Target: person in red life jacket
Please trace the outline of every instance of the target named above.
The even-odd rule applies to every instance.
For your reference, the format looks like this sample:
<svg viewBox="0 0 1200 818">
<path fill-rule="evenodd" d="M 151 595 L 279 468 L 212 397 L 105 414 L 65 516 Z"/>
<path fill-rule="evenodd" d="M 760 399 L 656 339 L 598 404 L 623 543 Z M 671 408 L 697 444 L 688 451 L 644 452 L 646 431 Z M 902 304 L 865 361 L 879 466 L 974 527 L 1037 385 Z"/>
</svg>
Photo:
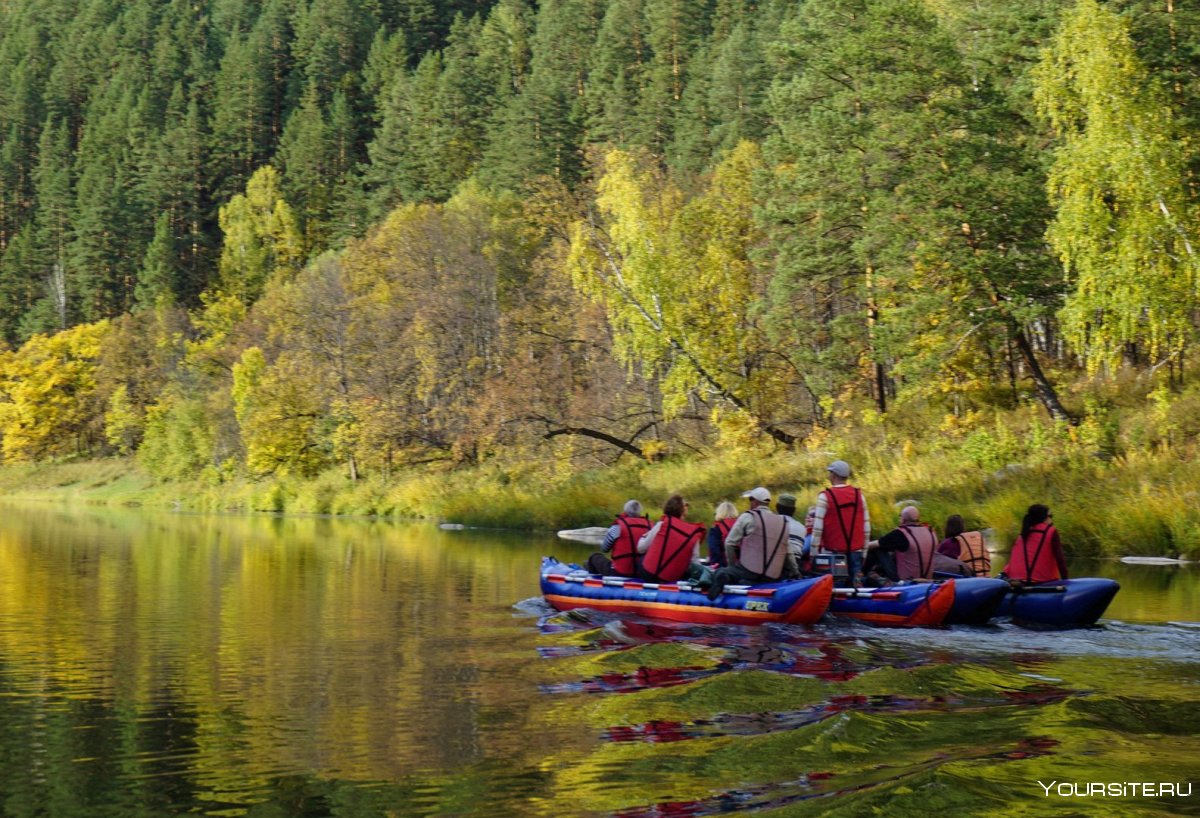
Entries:
<svg viewBox="0 0 1200 818">
<path fill-rule="evenodd" d="M 1052 522 L 1052 516 L 1048 507 L 1039 503 L 1029 507 L 1023 519 L 1021 533 L 1013 546 L 1008 565 L 1001 572 L 1000 577 L 1023 583 L 1051 582 L 1068 578 L 1068 572 L 1058 533 Z"/>
<path fill-rule="evenodd" d="M 642 504 L 637 499 L 631 499 L 625 503 L 622 513 L 618 514 L 614 522 L 607 531 L 601 547 L 603 551 L 594 553 L 588 559 L 586 565 L 589 572 L 606 576 L 616 576 L 633 577 L 637 576 L 637 545 L 640 540 L 649 530 L 651 526 L 650 520 L 645 517 Z"/>
<path fill-rule="evenodd" d="M 782 578 L 788 547 L 787 519 L 770 510 L 771 493 L 764 487 L 757 487 L 742 494 L 750 500 L 750 510 L 740 515 L 725 540 L 726 554 L 729 564 L 715 573 L 707 595 L 711 601 L 722 595 L 725 584 L 755 584 L 778 581 Z"/>
<path fill-rule="evenodd" d="M 722 501 L 715 509 L 714 517 L 715 523 L 708 531 L 707 539 L 708 557 L 710 563 L 714 568 L 724 567 L 727 563 L 724 548 L 724 542 L 738 515 L 736 506 L 728 501 Z"/>
<path fill-rule="evenodd" d="M 836 460 L 826 468 L 831 485 L 818 494 L 813 525 L 811 548 L 814 553 L 846 554 L 848 569 L 854 579 L 862 574 L 863 560 L 863 550 L 870 537 L 871 527 L 867 505 L 861 491 L 847 482 L 851 472 L 849 464 L 842 460 Z"/>
<path fill-rule="evenodd" d="M 990 575 L 991 563 L 982 532 L 978 531 L 966 531 L 963 518 L 955 513 L 947 518 L 944 533 L 945 537 L 938 547 L 938 554 L 960 562 L 970 571 L 966 576 L 974 576 L 985 577 Z M 935 570 L 944 570 L 935 565 Z"/>
<path fill-rule="evenodd" d="M 682 496 L 675 494 L 668 498 L 663 507 L 663 516 L 638 542 L 637 551 L 640 556 L 637 576 L 648 582 L 668 583 L 686 579 L 694 581 L 704 587 L 708 587 L 712 573 L 700 563 L 700 543 L 707 529 L 702 525 L 687 522 L 683 519 L 689 505 Z"/>
<path fill-rule="evenodd" d="M 867 544 L 871 552 L 866 567 L 869 573 L 882 574 L 894 581 L 922 579 L 932 579 L 934 560 L 938 539 L 932 528 L 920 522 L 918 508 L 910 505 L 901 510 L 899 526 L 876 541 Z"/>
</svg>

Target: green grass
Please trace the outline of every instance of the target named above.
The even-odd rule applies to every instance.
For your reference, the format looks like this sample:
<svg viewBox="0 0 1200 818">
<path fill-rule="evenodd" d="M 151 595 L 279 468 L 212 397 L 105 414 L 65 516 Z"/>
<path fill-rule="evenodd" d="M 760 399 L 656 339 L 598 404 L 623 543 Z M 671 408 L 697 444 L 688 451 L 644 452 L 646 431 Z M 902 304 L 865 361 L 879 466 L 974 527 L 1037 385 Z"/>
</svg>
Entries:
<svg viewBox="0 0 1200 818">
<path fill-rule="evenodd" d="M 1195 458 L 1200 398 L 1189 392 L 1171 404 L 1156 396 L 1125 398 L 1129 406 L 1091 402 L 1085 420 L 1077 428 L 1051 422 L 1032 406 L 989 418 L 947 419 L 938 426 L 912 413 L 882 423 L 868 419 L 836 436 L 813 437 L 802 450 L 759 449 L 727 451 L 654 463 L 627 458 L 607 469 L 574 472 L 562 465 L 495 461 L 469 468 L 412 470 L 386 482 L 374 476 L 352 483 L 336 469 L 307 480 L 287 477 L 221 481 L 213 477 L 173 483 L 158 482 L 128 458 L 44 464 L 10 464 L 0 467 L 0 494 L 27 499 L 220 511 L 261 511 L 439 519 L 474 526 L 543 530 L 608 524 L 627 498 L 638 498 L 656 515 L 666 497 L 678 491 L 690 500 L 690 519 L 708 523 L 719 500 L 739 500 L 740 493 L 757 485 L 797 494 L 802 511 L 824 485 L 825 467 L 832 458 L 844 458 L 855 466 L 853 481 L 866 492 L 876 533 L 894 526 L 901 505 L 917 502 L 924 518 L 941 528 L 947 515 L 961 513 L 971 526 L 991 527 L 1002 545 L 1013 540 L 1026 506 L 1037 501 L 1051 505 L 1066 545 L 1076 554 L 1200 555 L 1200 467 Z"/>
</svg>

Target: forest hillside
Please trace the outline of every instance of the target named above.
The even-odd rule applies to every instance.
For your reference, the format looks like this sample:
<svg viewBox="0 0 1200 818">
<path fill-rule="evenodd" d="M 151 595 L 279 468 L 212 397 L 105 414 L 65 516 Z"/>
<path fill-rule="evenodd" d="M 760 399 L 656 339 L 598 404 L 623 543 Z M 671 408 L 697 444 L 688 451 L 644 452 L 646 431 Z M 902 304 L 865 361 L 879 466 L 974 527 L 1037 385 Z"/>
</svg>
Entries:
<svg viewBox="0 0 1200 818">
<path fill-rule="evenodd" d="M 0 443 L 10 491 L 41 484 L 35 474 L 136 475 L 146 496 L 191 498 L 214 506 L 435 515 L 532 526 L 605 516 L 623 492 L 688 489 L 714 501 L 743 482 L 814 483 L 831 453 L 858 461 L 885 499 L 923 488 L 947 505 L 990 502 L 1008 480 L 1002 521 L 1037 491 L 1123 519 L 1136 511 L 1149 550 L 1200 552 L 1200 522 L 1188 511 L 1200 409 L 1188 355 L 1197 330 L 1200 228 L 1200 10 L 1138 0 L 986 0 L 968 5 L 932 0 L 544 0 L 4 0 L 0 17 Z M 511 485 L 550 486 L 556 511 L 515 495 Z M 1099 547 L 1110 522 L 1090 521 L 1086 539 Z"/>
</svg>

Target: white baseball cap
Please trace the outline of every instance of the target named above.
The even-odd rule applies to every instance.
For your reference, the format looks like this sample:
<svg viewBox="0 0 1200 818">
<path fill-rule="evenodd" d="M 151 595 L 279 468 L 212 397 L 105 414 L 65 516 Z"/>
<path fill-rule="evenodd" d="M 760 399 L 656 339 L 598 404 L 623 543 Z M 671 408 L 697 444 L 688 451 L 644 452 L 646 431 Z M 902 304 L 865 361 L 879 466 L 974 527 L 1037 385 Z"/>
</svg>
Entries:
<svg viewBox="0 0 1200 818">
<path fill-rule="evenodd" d="M 745 492 L 741 496 L 744 498 L 750 498 L 763 503 L 769 503 L 771 499 L 771 494 L 766 488 L 761 486 Z"/>
</svg>

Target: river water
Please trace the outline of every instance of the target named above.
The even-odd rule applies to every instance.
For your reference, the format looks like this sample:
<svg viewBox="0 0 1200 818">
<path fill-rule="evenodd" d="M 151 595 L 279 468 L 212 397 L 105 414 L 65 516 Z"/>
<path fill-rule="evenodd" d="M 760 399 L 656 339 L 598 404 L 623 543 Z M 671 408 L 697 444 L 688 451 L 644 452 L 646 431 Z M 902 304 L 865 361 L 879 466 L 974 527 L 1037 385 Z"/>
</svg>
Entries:
<svg viewBox="0 0 1200 818">
<path fill-rule="evenodd" d="M 1126 566 L 1112 560 L 1072 566 L 1075 572 L 1118 578 L 1123 586 L 1101 627 L 1062 633 L 1033 632 L 1010 626 L 890 631 L 843 623 L 757 629 L 667 626 L 609 616 L 553 614 L 538 597 L 537 568 L 543 552 L 577 561 L 588 550 L 548 538 L 352 520 L 208 516 L 6 505 L 0 533 L 0 814 L 7 816 L 480 816 L 927 815 L 954 809 L 960 815 L 1200 815 L 1200 566 Z"/>
</svg>

